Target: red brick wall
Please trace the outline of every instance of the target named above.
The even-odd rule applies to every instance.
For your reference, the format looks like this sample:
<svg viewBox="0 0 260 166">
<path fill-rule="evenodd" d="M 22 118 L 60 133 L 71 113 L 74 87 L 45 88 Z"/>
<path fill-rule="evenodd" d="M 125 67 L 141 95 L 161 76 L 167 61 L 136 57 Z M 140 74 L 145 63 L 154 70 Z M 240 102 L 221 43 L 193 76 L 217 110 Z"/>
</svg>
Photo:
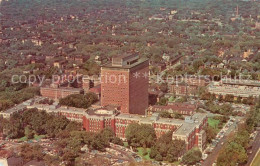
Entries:
<svg viewBox="0 0 260 166">
<path fill-rule="evenodd" d="M 80 92 L 75 91 L 71 91 L 67 90 L 65 91 L 61 89 L 57 88 L 41 88 L 40 91 L 41 95 L 45 97 L 47 97 L 53 99 L 58 99 L 63 98 L 72 94 L 80 94 Z"/>
<path fill-rule="evenodd" d="M 120 106 L 120 109 L 122 113 L 129 113 L 129 71 L 117 70 L 103 69 L 105 70 L 101 70 L 101 76 L 102 74 L 101 81 L 101 104 L 102 106 L 113 105 Z"/>
<path fill-rule="evenodd" d="M 145 115 L 145 110 L 148 106 L 148 76 L 144 79 L 144 73 L 148 74 L 149 70 L 149 65 L 148 61 L 141 64 L 130 69 L 110 68 L 102 68 L 101 73 L 101 106 L 112 105 L 116 105 L 120 106 L 120 111 L 123 113 L 127 113 Z M 139 73 L 139 77 L 134 77 L 134 73 Z M 117 78 L 116 82 L 114 78 Z"/>
<path fill-rule="evenodd" d="M 130 91 L 130 112 L 131 114 L 135 114 L 144 115 L 145 113 L 145 111 L 148 107 L 148 98 L 149 96 L 148 91 L 149 81 L 148 77 L 149 69 L 149 62 L 147 61 L 141 65 L 134 67 L 136 68 L 131 69 L 130 85 L 129 93 Z M 135 77 L 137 72 L 138 74 L 139 72 L 139 77 Z M 144 76 L 147 74 L 147 77 Z"/>
</svg>

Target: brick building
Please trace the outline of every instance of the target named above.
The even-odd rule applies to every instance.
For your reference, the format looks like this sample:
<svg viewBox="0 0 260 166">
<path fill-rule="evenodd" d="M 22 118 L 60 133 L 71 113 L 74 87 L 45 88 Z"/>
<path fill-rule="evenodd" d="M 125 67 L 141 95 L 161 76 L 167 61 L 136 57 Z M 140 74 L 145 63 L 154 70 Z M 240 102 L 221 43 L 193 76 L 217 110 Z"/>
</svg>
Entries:
<svg viewBox="0 0 260 166">
<path fill-rule="evenodd" d="M 206 140 L 205 137 L 205 133 L 203 129 L 207 126 L 207 118 L 206 114 L 200 113 L 196 113 L 191 116 L 187 116 L 185 120 L 181 120 L 165 118 L 161 118 L 156 113 L 151 116 L 146 116 L 130 114 L 124 114 L 120 113 L 116 110 L 107 110 L 103 108 L 98 109 L 90 110 L 83 117 L 83 126 L 86 131 L 98 132 L 102 130 L 107 127 L 112 128 L 118 138 L 125 139 L 125 132 L 128 125 L 132 123 L 147 124 L 152 126 L 155 130 L 156 136 L 159 137 L 168 132 L 173 130 L 173 139 L 180 139 L 186 141 L 186 149 L 188 150 L 196 146 L 202 149 L 204 148 Z"/>
<path fill-rule="evenodd" d="M 207 117 L 205 114 L 197 113 L 192 116 L 185 117 L 185 123 L 183 123 L 183 125 L 174 132 L 172 136 L 173 140 L 177 139 L 184 140 L 186 144 L 186 149 L 188 149 L 188 150 L 196 146 L 197 146 L 202 152 L 206 145 L 206 134 L 204 130 L 204 129 L 207 125 Z"/>
<path fill-rule="evenodd" d="M 247 98 L 251 96 L 255 97 L 259 97 L 260 95 L 260 81 L 244 80 L 243 80 L 223 79 L 222 81 L 218 82 L 212 82 L 208 87 L 208 91 L 211 93 L 216 95 L 217 98 L 220 94 L 221 95 L 225 97 L 227 95 L 232 95 L 236 98 L 235 99 L 238 97 Z"/>
<path fill-rule="evenodd" d="M 40 90 L 40 92 L 43 97 L 47 97 L 52 99 L 57 100 L 61 98 L 63 98 L 73 94 L 83 94 L 83 89 L 79 88 L 70 88 L 64 87 L 60 88 L 56 87 L 58 88 L 48 87 L 41 87 Z"/>
<path fill-rule="evenodd" d="M 203 149 L 205 144 L 205 133 L 203 129 L 207 126 L 207 114 L 201 113 L 195 113 L 190 116 L 186 116 L 184 120 L 165 118 L 160 118 L 158 113 L 155 113 L 150 116 L 139 115 L 131 114 L 126 114 L 120 113 L 119 107 L 115 106 L 105 106 L 107 107 L 98 106 L 92 107 L 87 110 L 85 109 L 70 107 L 66 107 L 60 106 L 56 103 L 51 105 L 45 104 L 39 104 L 41 99 L 42 101 L 45 98 L 41 97 L 33 100 L 33 104 L 29 100 L 27 103 L 22 104 L 23 109 L 19 109 L 21 106 L 17 106 L 13 109 L 16 113 L 18 110 L 23 111 L 26 107 L 27 109 L 36 108 L 39 110 L 44 110 L 48 113 L 51 113 L 57 115 L 64 116 L 72 121 L 76 121 L 82 123 L 83 127 L 86 131 L 94 132 L 98 132 L 102 130 L 107 127 L 112 128 L 115 133 L 117 137 L 125 139 L 125 131 L 128 125 L 132 123 L 147 124 L 152 126 L 155 130 L 156 136 L 159 137 L 168 132 L 173 130 L 173 139 L 181 139 L 185 141 L 188 150 L 196 146 Z M 10 110 L 2 113 L 10 115 L 3 117 L 8 118 L 14 112 Z"/>
<path fill-rule="evenodd" d="M 146 110 L 148 106 L 148 83 L 149 63 L 147 59 L 138 58 L 140 57 L 135 54 L 125 54 L 125 55 L 114 57 L 112 58 L 112 62 L 102 66 L 101 69 L 101 106 L 113 105 L 120 106 L 120 112 L 125 113 L 136 114 L 140 114 L 144 115 Z"/>
<path fill-rule="evenodd" d="M 177 78 L 175 82 L 169 86 L 170 91 L 171 93 L 175 93 L 177 95 L 184 96 L 195 96 L 198 91 L 199 87 L 204 87 L 208 85 L 210 80 L 204 77 L 201 77 L 193 75 L 187 75 L 181 78 Z"/>
<path fill-rule="evenodd" d="M 154 105 L 149 107 L 148 110 L 148 114 L 151 114 L 155 112 L 162 112 L 177 113 L 184 115 L 192 115 L 194 114 L 196 109 L 197 109 L 197 105 L 195 104 L 185 103 L 169 102 L 168 105 L 164 106 L 160 105 Z"/>
<path fill-rule="evenodd" d="M 170 85 L 170 93 L 174 93 L 175 95 L 182 96 L 195 96 L 197 91 L 198 91 L 198 87 L 193 85 L 189 85 L 186 83 L 182 83 L 178 84 L 174 84 Z"/>
</svg>

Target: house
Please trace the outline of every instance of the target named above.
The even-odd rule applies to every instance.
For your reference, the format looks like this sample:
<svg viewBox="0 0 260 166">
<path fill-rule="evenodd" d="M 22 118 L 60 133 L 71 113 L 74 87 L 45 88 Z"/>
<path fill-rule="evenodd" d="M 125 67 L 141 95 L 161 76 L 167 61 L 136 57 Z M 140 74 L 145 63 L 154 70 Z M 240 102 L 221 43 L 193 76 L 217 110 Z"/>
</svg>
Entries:
<svg viewBox="0 0 260 166">
<path fill-rule="evenodd" d="M 219 68 L 223 69 L 225 66 L 225 64 L 223 63 L 219 63 L 218 65 L 217 63 L 217 68 Z"/>
<path fill-rule="evenodd" d="M 59 68 L 59 69 L 63 69 L 67 63 L 67 61 L 55 61 L 53 64 L 53 66 Z"/>
<path fill-rule="evenodd" d="M 165 17 L 161 14 L 156 14 L 152 16 L 148 19 L 151 21 L 151 20 L 155 20 L 160 21 L 165 19 Z"/>
</svg>

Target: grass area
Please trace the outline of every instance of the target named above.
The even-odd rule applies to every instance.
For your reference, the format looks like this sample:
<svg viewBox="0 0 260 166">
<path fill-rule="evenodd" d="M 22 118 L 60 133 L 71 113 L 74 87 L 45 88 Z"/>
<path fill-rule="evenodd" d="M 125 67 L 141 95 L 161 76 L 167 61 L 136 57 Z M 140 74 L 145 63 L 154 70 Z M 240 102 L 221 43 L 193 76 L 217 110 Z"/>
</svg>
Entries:
<svg viewBox="0 0 260 166">
<path fill-rule="evenodd" d="M 181 161 L 176 161 L 172 164 L 176 165 L 180 165 L 181 163 Z"/>
<path fill-rule="evenodd" d="M 152 159 L 151 159 L 149 155 L 150 155 L 151 149 L 149 148 L 144 148 L 141 147 L 137 148 L 138 152 L 136 153 L 144 159 L 147 160 L 154 160 Z M 146 155 L 143 155 L 144 149 L 146 149 L 147 153 Z"/>
<path fill-rule="evenodd" d="M 34 135 L 34 138 L 30 140 L 37 140 L 37 141 L 45 137 L 45 135 Z M 21 138 L 20 137 L 19 141 L 28 141 L 28 138 L 25 136 Z"/>
<path fill-rule="evenodd" d="M 128 147 L 128 142 L 123 142 L 125 147 Z"/>
<path fill-rule="evenodd" d="M 259 166 L 260 162 L 260 152 L 259 150 L 255 157 L 253 161 L 251 166 Z"/>
<path fill-rule="evenodd" d="M 20 137 L 19 141 L 27 141 L 28 140 L 26 136 L 25 136 L 21 138 Z"/>
<path fill-rule="evenodd" d="M 214 128 L 218 129 L 218 125 L 220 122 L 220 120 L 217 120 L 212 118 L 208 118 L 208 122 L 209 126 L 213 127 Z"/>
<path fill-rule="evenodd" d="M 34 138 L 34 140 L 39 140 L 46 137 L 44 136 L 46 135 L 35 135 Z"/>
</svg>

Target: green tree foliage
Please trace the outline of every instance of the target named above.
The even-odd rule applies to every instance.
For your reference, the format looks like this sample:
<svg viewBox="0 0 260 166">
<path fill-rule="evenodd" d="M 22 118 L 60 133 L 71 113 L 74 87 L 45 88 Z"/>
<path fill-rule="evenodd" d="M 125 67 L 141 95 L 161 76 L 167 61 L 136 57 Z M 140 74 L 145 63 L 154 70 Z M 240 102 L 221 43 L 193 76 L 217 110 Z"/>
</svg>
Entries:
<svg viewBox="0 0 260 166">
<path fill-rule="evenodd" d="M 100 66 L 96 63 L 93 61 L 88 61 L 83 65 L 83 69 L 85 70 L 80 70 L 81 73 L 87 75 L 91 75 L 89 76 L 94 75 L 98 75 L 100 71 Z"/>
<path fill-rule="evenodd" d="M 238 162 L 238 164 L 243 164 L 247 162 L 247 155 L 246 151 L 243 147 L 242 145 L 232 141 L 233 142 L 231 142 L 223 148 L 218 157 L 217 161 L 217 165 L 220 166 L 227 166 L 225 165 L 236 166 Z"/>
<path fill-rule="evenodd" d="M 171 162 L 178 161 L 178 158 L 182 156 L 185 151 L 186 147 L 185 142 L 181 140 L 172 140 L 172 131 L 163 135 L 157 140 L 152 148 L 151 147 L 150 157 L 156 159 L 154 160 L 160 161 L 165 160 Z"/>
<path fill-rule="evenodd" d="M 21 144 L 20 150 L 21 148 L 20 155 L 26 163 L 27 162 L 33 160 L 38 160 L 38 161 L 43 159 L 44 156 L 43 152 L 43 148 L 39 145 L 38 144 L 34 145 L 27 144 L 23 144 L 22 146 Z"/>
<path fill-rule="evenodd" d="M 30 139 L 34 138 L 34 132 L 32 131 L 33 130 L 28 127 L 28 126 L 25 128 L 25 132 L 24 135 L 28 138 L 26 139 Z"/>
<path fill-rule="evenodd" d="M 160 117 L 165 118 L 172 118 L 171 114 L 169 112 L 165 111 L 161 112 L 159 114 Z"/>
<path fill-rule="evenodd" d="M 260 115 L 260 111 L 257 103 L 256 102 L 256 106 L 250 110 L 249 114 L 244 125 L 245 126 L 240 127 L 238 131 L 233 137 L 229 138 L 228 143 L 227 145 L 223 147 L 217 160 L 217 165 L 219 166 L 223 166 L 227 165 L 234 166 L 238 164 L 241 165 L 245 164 L 247 162 L 248 158 L 246 150 L 248 147 L 250 139 L 250 133 L 253 132 L 254 128 L 258 126 L 259 126 Z"/>
<path fill-rule="evenodd" d="M 255 127 L 259 127 L 260 125 L 260 112 L 259 101 L 258 101 L 255 108 L 251 109 L 248 115 L 248 118 L 246 120 L 246 127 L 248 132 L 251 133 L 254 129 Z"/>
<path fill-rule="evenodd" d="M 164 97 L 160 98 L 159 102 L 156 104 L 161 105 L 167 105 L 168 99 Z"/>
<path fill-rule="evenodd" d="M 115 135 L 114 131 L 110 128 L 105 128 L 105 129 L 101 131 L 102 138 L 103 137 L 109 142 L 113 142 L 111 143 L 117 144 L 122 146 L 124 145 L 122 140 L 115 136 Z"/>
<path fill-rule="evenodd" d="M 39 95 L 39 88 L 35 87 L 30 87 L 15 91 L 13 90 L 3 92 L 1 93 L 0 91 L 0 111 L 5 110 L 15 105 L 34 97 L 35 95 Z"/>
<path fill-rule="evenodd" d="M 63 105 L 79 108 L 88 108 L 92 104 L 98 101 L 98 100 L 97 96 L 93 93 L 88 93 L 84 95 L 82 94 L 73 94 L 61 99 L 60 99 L 59 103 L 62 105 Z"/>
<path fill-rule="evenodd" d="M 107 139 L 100 133 L 98 133 L 98 134 L 94 136 L 94 138 L 91 143 L 90 146 L 91 149 L 95 149 L 101 151 L 105 151 L 105 148 L 109 146 L 109 142 L 108 139 Z"/>
<path fill-rule="evenodd" d="M 142 124 L 133 123 L 129 125 L 128 125 L 125 132 L 125 135 L 129 145 L 135 147 L 142 147 L 146 148 L 147 147 L 151 147 L 154 143 L 156 139 L 156 136 L 154 128 L 150 125 Z"/>
<path fill-rule="evenodd" d="M 30 137 L 28 138 L 33 138 L 33 133 L 39 135 L 43 135 L 47 134 L 50 137 L 55 137 L 60 131 L 64 130 L 69 123 L 69 120 L 65 119 L 67 118 L 62 116 L 57 116 L 49 114 L 48 114 L 44 111 L 38 111 L 35 109 L 30 109 L 32 110 L 27 110 L 22 113 L 22 114 L 18 113 L 14 113 L 8 121 L 4 127 L 5 128 L 7 137 L 12 138 L 19 138 L 25 136 L 25 135 Z"/>
<path fill-rule="evenodd" d="M 182 158 L 182 162 L 185 164 L 189 165 L 193 165 L 200 161 L 202 157 L 202 155 L 201 151 L 197 148 L 194 148 L 190 150 L 186 153 L 185 154 Z"/>
<path fill-rule="evenodd" d="M 69 129 L 68 125 L 66 129 L 62 131 L 57 134 L 58 141 L 55 143 L 55 147 L 62 157 L 62 160 L 67 162 L 70 163 L 74 163 L 76 158 L 80 156 L 81 152 L 81 148 L 85 145 L 87 145 L 90 150 L 98 150 L 103 152 L 107 149 L 106 148 L 110 146 L 110 142 L 121 145 L 123 145 L 123 144 L 122 140 L 115 136 L 115 133 L 110 128 L 106 128 L 100 132 L 98 133 L 93 133 L 85 131 L 80 131 L 76 128 L 78 130 L 67 130 Z"/>
<path fill-rule="evenodd" d="M 206 133 L 207 143 L 211 143 L 213 141 L 211 140 L 215 138 L 217 134 L 217 130 L 210 126 L 207 126 L 206 130 L 205 131 Z"/>
<path fill-rule="evenodd" d="M 231 107 L 233 106 L 230 104 L 225 104 L 219 105 L 212 101 L 210 101 L 206 102 L 206 106 L 205 104 L 207 110 L 213 113 L 224 115 L 230 115 L 234 114 L 233 110 L 235 109 Z"/>
</svg>

